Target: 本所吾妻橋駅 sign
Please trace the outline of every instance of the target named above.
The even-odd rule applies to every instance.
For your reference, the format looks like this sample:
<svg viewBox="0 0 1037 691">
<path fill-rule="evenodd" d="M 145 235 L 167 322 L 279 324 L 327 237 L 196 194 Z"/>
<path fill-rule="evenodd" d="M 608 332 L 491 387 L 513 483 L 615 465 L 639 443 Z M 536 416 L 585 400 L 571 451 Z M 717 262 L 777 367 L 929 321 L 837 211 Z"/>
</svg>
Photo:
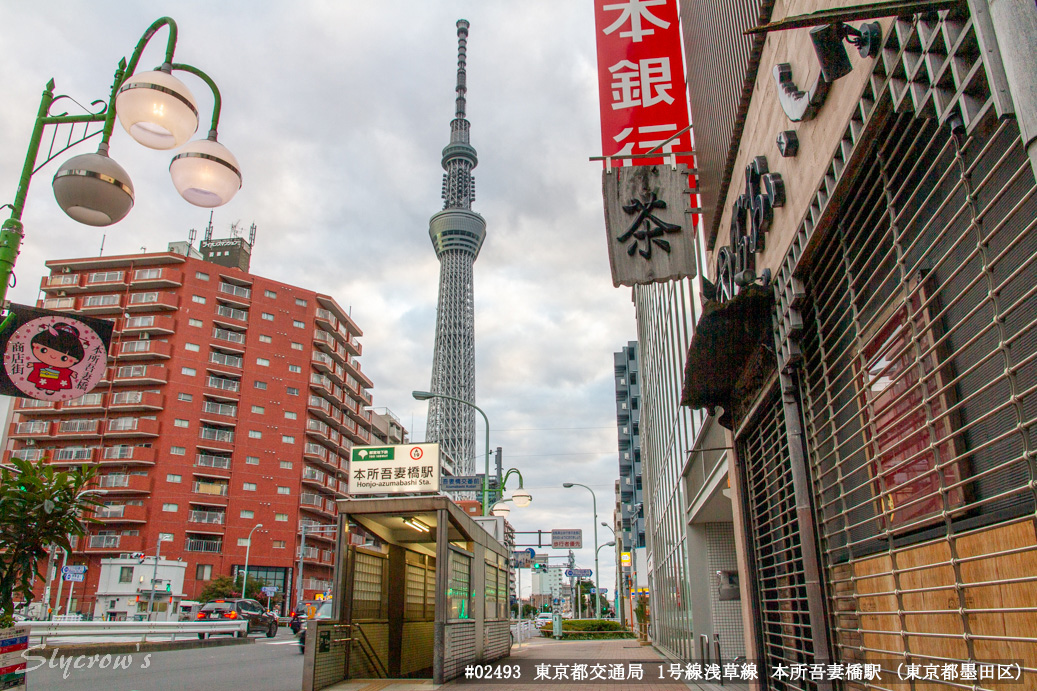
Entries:
<svg viewBox="0 0 1037 691">
<path fill-rule="evenodd" d="M 437 493 L 440 489 L 439 444 L 412 444 L 408 445 L 353 447 L 349 472 L 348 493 L 355 495 L 372 495 L 414 493 Z"/>
</svg>

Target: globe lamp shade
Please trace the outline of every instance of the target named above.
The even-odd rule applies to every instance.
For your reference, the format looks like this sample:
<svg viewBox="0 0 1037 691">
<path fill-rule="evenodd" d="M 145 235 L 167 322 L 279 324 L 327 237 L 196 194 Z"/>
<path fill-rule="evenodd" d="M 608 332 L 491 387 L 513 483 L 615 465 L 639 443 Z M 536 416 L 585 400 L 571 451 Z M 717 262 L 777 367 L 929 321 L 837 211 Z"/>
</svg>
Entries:
<svg viewBox="0 0 1037 691">
<path fill-rule="evenodd" d="M 504 517 L 506 518 L 510 513 L 511 508 L 506 505 L 502 504 L 498 504 L 491 509 L 491 513 L 493 516 Z"/>
<path fill-rule="evenodd" d="M 81 223 L 94 226 L 107 226 L 122 220 L 132 208 L 134 201 L 134 189 L 128 174 L 122 167 L 106 155 L 98 153 L 92 153 L 75 156 L 64 163 L 55 174 L 52 185 L 57 202 L 68 216 Z"/>
<path fill-rule="evenodd" d="M 512 500 L 517 507 L 522 508 L 528 506 L 532 499 L 531 495 L 525 490 L 520 488 L 513 493 L 511 497 Z"/>
<path fill-rule="evenodd" d="M 176 148 L 186 143 L 198 129 L 198 110 L 194 97 L 183 82 L 167 72 L 157 70 L 131 76 L 122 85 L 117 93 L 115 107 L 121 124 L 136 141 L 149 148 L 163 150 Z"/>
<path fill-rule="evenodd" d="M 216 141 L 207 139 L 192 142 L 172 159 L 169 170 L 175 187 L 184 199 L 197 206 L 209 208 L 225 205 L 240 189 L 242 181 L 238 162 L 228 149 Z"/>
</svg>

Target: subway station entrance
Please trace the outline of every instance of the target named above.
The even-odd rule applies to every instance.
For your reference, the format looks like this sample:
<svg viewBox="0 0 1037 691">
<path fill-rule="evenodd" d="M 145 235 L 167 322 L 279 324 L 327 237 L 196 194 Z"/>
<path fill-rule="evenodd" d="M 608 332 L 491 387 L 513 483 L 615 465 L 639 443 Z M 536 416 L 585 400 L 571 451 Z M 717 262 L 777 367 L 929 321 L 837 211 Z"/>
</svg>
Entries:
<svg viewBox="0 0 1037 691">
<path fill-rule="evenodd" d="M 510 654 L 510 631 L 507 548 L 445 496 L 339 499 L 339 541 L 333 591 L 333 620 L 311 621 L 307 627 L 303 691 L 317 691 L 341 681 L 359 679 L 430 679 L 439 684 L 459 676 L 467 664 L 496 660 Z"/>
</svg>

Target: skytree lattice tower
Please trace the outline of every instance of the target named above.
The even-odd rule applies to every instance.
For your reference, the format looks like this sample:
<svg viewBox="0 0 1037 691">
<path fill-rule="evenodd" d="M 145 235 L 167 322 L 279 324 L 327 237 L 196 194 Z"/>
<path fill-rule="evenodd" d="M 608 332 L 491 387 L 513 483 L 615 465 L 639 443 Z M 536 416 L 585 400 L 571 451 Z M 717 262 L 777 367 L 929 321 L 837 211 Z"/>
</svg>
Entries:
<svg viewBox="0 0 1037 691">
<path fill-rule="evenodd" d="M 444 209 L 431 217 L 429 233 L 441 265 L 437 319 L 431 386 L 431 392 L 454 397 L 474 404 L 476 400 L 473 266 L 485 237 L 485 220 L 470 208 L 475 196 L 472 170 L 477 164 L 476 151 L 469 142 L 470 123 L 466 118 L 466 47 L 469 23 L 464 19 L 457 21 L 458 59 L 455 118 L 451 122 L 450 143 L 444 148 L 442 156 Z M 453 457 L 457 475 L 473 475 L 475 470 L 476 417 L 473 407 L 446 399 L 434 398 L 430 400 L 426 438 L 430 442 L 439 442 L 442 451 Z"/>
</svg>

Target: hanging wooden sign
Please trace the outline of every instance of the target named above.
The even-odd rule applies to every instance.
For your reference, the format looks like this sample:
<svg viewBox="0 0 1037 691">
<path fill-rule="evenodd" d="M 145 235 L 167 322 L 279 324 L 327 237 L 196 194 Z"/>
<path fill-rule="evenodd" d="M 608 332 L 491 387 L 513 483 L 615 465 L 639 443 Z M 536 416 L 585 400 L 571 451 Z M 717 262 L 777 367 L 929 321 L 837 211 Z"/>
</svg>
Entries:
<svg viewBox="0 0 1037 691">
<path fill-rule="evenodd" d="M 688 207 L 687 166 L 642 166 L 617 168 L 603 174 L 603 192 L 609 256 L 614 285 L 640 285 L 696 276 L 696 264 L 693 231 Z"/>
</svg>

